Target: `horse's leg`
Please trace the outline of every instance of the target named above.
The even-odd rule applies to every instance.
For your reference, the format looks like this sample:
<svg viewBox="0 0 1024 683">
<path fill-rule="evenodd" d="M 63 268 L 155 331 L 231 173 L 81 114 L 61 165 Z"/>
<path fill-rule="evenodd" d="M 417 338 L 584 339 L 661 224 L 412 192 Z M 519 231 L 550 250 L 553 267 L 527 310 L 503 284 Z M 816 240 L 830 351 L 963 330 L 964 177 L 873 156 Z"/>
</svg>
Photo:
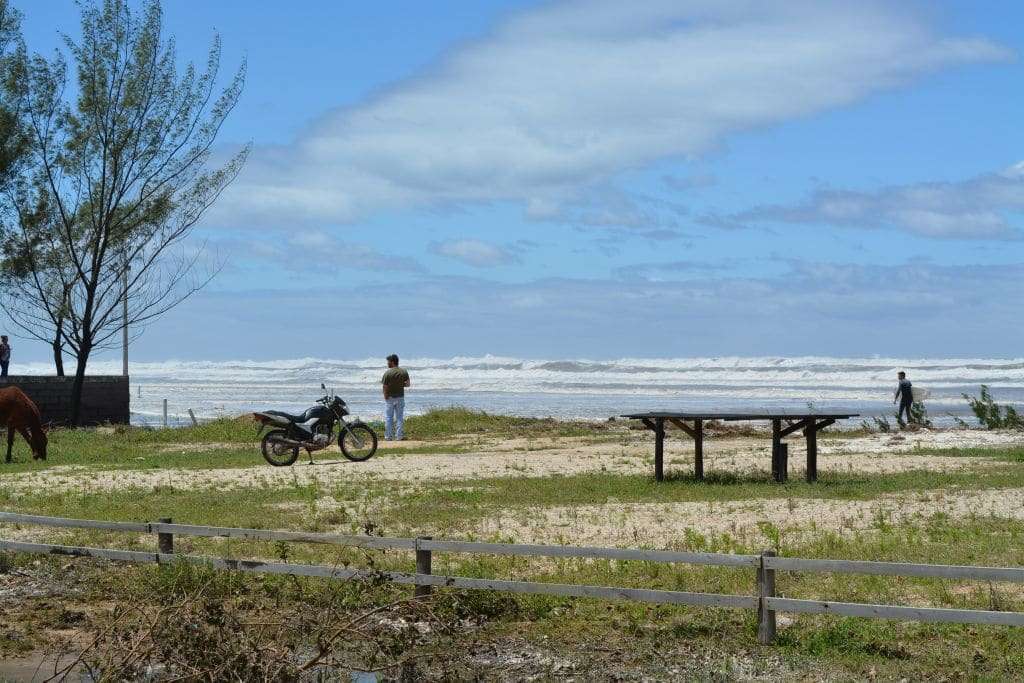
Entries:
<svg viewBox="0 0 1024 683">
<path fill-rule="evenodd" d="M 28 429 L 24 426 L 19 425 L 17 428 L 18 432 L 20 433 L 25 440 L 33 454 L 33 460 L 38 458 Z M 9 437 L 9 441 L 13 441 L 13 436 Z"/>
<path fill-rule="evenodd" d="M 5 463 L 12 463 L 12 451 L 14 439 L 15 432 L 13 424 L 7 424 L 7 450 L 6 454 Z"/>
</svg>

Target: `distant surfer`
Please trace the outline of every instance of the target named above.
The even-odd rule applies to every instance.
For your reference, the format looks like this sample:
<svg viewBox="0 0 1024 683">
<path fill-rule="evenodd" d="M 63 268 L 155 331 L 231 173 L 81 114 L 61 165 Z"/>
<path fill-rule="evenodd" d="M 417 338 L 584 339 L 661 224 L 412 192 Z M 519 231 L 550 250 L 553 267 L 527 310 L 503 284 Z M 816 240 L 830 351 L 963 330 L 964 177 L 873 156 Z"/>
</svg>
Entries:
<svg viewBox="0 0 1024 683">
<path fill-rule="evenodd" d="M 911 408 L 914 402 L 912 386 L 911 382 L 906 379 L 906 373 L 902 371 L 898 371 L 898 386 L 895 393 L 893 404 L 899 402 L 899 406 L 897 414 L 897 419 L 900 425 L 903 426 L 911 421 Z M 904 412 L 906 416 L 906 424 L 903 418 Z"/>
</svg>

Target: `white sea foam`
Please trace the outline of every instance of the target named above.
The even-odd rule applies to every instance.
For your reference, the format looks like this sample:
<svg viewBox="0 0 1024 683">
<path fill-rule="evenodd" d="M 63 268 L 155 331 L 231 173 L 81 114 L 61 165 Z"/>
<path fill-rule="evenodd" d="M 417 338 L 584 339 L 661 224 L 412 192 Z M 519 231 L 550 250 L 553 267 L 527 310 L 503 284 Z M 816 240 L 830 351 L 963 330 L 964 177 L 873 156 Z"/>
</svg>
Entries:
<svg viewBox="0 0 1024 683">
<path fill-rule="evenodd" d="M 593 360 L 523 359 L 488 355 L 483 357 L 409 358 L 402 360 L 414 379 L 409 401 L 411 413 L 430 406 L 458 404 L 494 412 L 599 418 L 629 410 L 654 407 L 723 408 L 830 406 L 876 414 L 889 408 L 897 370 L 905 370 L 915 385 L 929 388 L 933 413 L 966 412 L 961 392 L 975 393 L 980 384 L 988 384 L 1000 399 L 1012 403 L 1024 402 L 1024 358 L 1008 359 L 961 358 L 951 359 L 788 357 L 745 357 Z M 379 382 L 383 364 L 378 358 L 344 360 L 303 358 L 267 361 L 169 361 L 131 363 L 132 409 L 140 418 L 160 415 L 163 397 L 172 402 L 172 412 L 183 413 L 189 406 L 202 415 L 233 413 L 269 406 L 301 408 L 316 398 L 321 381 L 342 394 L 369 418 L 379 414 Z M 90 374 L 120 374 L 120 361 L 101 361 L 90 364 Z M 41 363 L 16 370 L 41 375 L 52 371 L 50 366 Z"/>
</svg>

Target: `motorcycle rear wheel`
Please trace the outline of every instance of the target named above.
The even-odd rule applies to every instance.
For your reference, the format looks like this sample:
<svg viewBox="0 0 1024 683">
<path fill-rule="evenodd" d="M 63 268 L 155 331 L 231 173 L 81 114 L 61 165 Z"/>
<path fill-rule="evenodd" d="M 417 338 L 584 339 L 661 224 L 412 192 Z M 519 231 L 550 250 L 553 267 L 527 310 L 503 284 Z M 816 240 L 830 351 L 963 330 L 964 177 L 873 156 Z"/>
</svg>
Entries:
<svg viewBox="0 0 1024 683">
<path fill-rule="evenodd" d="M 263 437 L 261 443 L 261 451 L 264 458 L 268 463 L 274 466 L 290 466 L 298 459 L 299 447 L 286 444 L 287 434 L 282 428 L 267 432 Z"/>
<path fill-rule="evenodd" d="M 378 445 L 376 433 L 368 426 L 364 424 L 352 424 L 347 429 L 343 426 L 339 438 L 339 445 L 343 455 L 351 461 L 359 462 L 367 460 L 375 454 Z"/>
</svg>

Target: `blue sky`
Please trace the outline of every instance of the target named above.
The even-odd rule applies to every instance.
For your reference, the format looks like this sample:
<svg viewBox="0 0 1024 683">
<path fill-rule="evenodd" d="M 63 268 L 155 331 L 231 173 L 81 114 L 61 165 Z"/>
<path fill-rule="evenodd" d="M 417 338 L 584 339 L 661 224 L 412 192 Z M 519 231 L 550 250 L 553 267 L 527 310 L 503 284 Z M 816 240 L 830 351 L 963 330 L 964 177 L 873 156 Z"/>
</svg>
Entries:
<svg viewBox="0 0 1024 683">
<path fill-rule="evenodd" d="M 1024 345 L 1024 133 L 1024 6 L 1016 2 L 874 2 L 703 0 L 520 2 L 215 2 L 165 1 L 165 23 L 183 61 L 202 61 L 214 30 L 223 36 L 226 67 L 248 60 L 246 92 L 220 137 L 226 151 L 251 141 L 255 147 L 244 172 L 205 219 L 197 239 L 227 264 L 213 284 L 146 331 L 131 354 L 138 360 L 370 356 L 396 351 L 406 356 L 503 355 L 537 357 L 752 355 L 1021 356 Z M 72 1 L 17 2 L 31 50 L 55 48 L 58 28 L 74 32 L 78 14 Z M 16 340 L 21 358 L 44 360 L 47 348 Z"/>
</svg>

